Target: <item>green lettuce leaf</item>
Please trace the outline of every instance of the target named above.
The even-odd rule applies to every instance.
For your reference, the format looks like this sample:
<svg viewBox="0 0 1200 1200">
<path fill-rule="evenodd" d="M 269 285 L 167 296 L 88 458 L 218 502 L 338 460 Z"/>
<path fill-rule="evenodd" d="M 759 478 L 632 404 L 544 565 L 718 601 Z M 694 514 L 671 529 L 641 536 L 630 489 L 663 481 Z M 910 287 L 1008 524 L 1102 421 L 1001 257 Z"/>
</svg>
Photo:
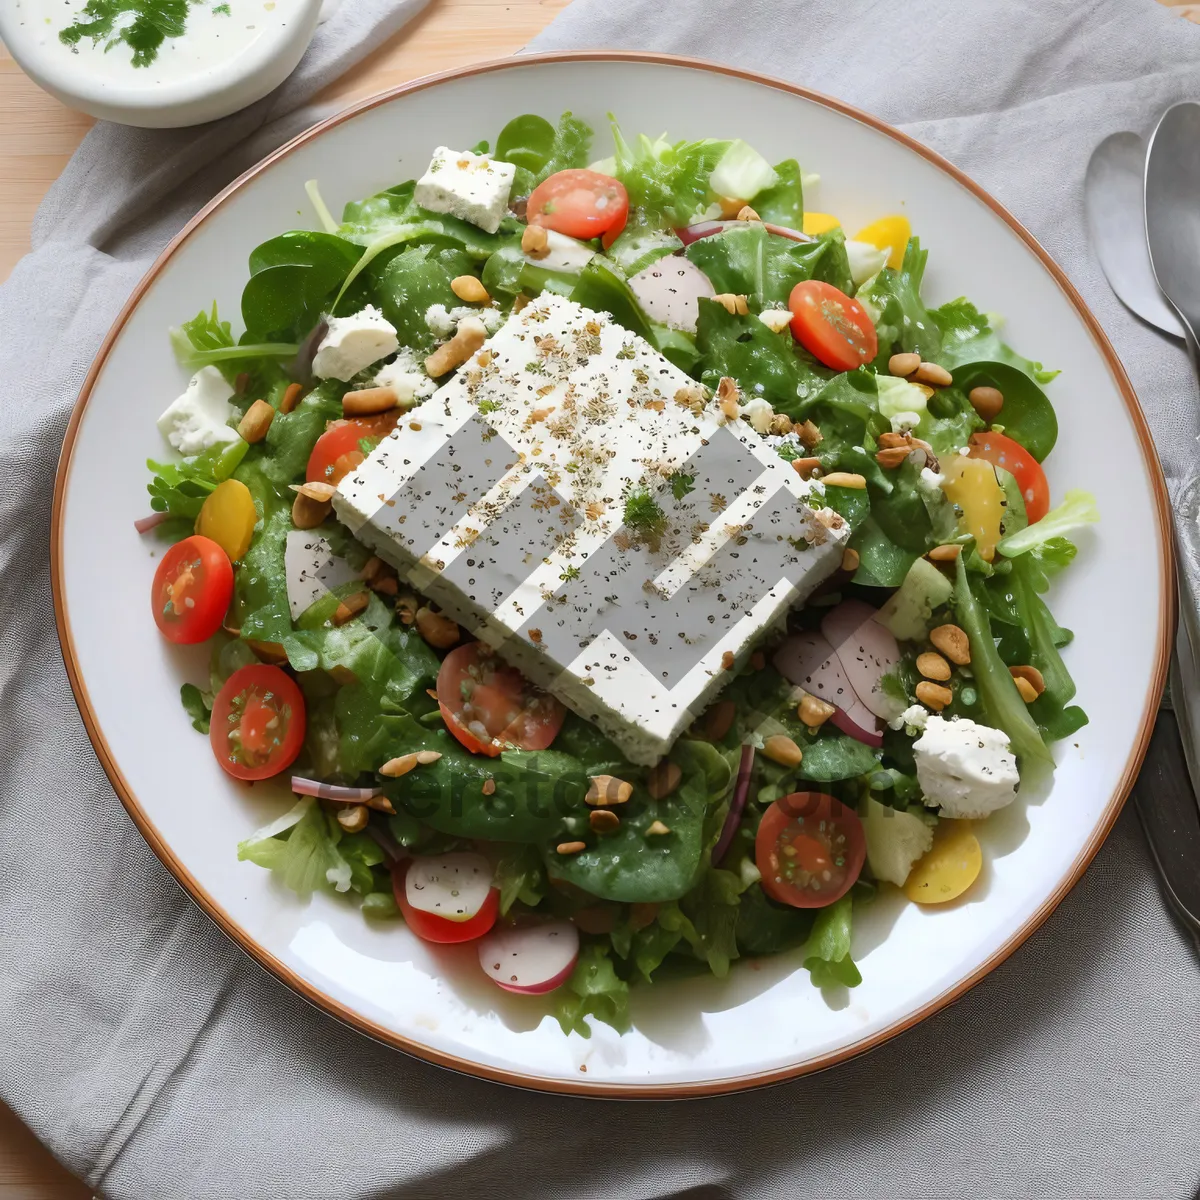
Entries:
<svg viewBox="0 0 1200 1200">
<path fill-rule="evenodd" d="M 351 886 L 352 868 L 339 852 L 340 827 L 313 798 L 306 797 L 280 818 L 254 833 L 238 846 L 238 861 L 250 861 L 277 873 L 281 882 L 301 896 L 306 897 L 319 888 L 347 891 Z"/>
<path fill-rule="evenodd" d="M 629 985 L 616 974 L 606 947 L 594 943 L 584 946 L 569 981 L 553 993 L 555 1014 L 564 1033 L 575 1032 L 589 1039 L 592 1031 L 585 1019 L 590 1016 L 611 1026 L 619 1032 L 626 1032 L 630 1026 L 628 1006 Z"/>
<path fill-rule="evenodd" d="M 807 944 L 804 965 L 809 971 L 814 987 L 823 988 L 840 986 L 854 987 L 861 983 L 861 974 L 850 955 L 853 900 L 848 893 L 833 904 L 818 910 Z"/>
<path fill-rule="evenodd" d="M 1062 535 L 1100 520 L 1094 495 L 1076 488 L 1067 491 L 1062 502 L 1039 521 L 1001 540 L 996 549 L 1006 557 L 1013 558 L 1050 543 L 1065 540 Z M 1062 554 L 1061 548 L 1056 547 L 1053 553 Z"/>
</svg>

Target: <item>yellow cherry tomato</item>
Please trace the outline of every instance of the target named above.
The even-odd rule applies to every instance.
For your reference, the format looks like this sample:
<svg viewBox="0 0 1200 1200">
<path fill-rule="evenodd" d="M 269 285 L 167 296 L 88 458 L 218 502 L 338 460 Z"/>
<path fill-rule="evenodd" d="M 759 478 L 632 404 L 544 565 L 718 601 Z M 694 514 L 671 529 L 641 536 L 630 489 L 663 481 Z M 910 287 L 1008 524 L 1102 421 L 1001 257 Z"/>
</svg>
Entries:
<svg viewBox="0 0 1200 1200">
<path fill-rule="evenodd" d="M 816 237 L 840 227 L 840 221 L 832 215 L 823 213 L 806 211 L 803 216 L 802 231 L 805 235 Z"/>
<path fill-rule="evenodd" d="M 982 866 L 982 854 L 979 841 L 971 830 L 969 822 L 943 819 L 935 832 L 933 846 L 913 867 L 903 887 L 905 895 L 913 902 L 925 905 L 945 903 L 957 899 L 969 889 L 979 876 Z"/>
<path fill-rule="evenodd" d="M 856 234 L 853 240 L 870 244 L 881 250 L 886 250 L 888 254 L 886 265 L 894 269 L 899 268 L 902 264 L 906 248 L 911 235 L 911 226 L 908 219 L 901 215 L 892 215 L 880 219 L 870 224 Z"/>
<path fill-rule="evenodd" d="M 944 478 L 942 489 L 951 502 L 961 510 L 961 522 L 976 541 L 976 547 L 981 558 L 988 562 L 994 558 L 995 548 L 1001 536 L 1001 523 L 1004 513 L 1005 494 L 996 477 L 994 469 L 990 463 L 958 454 L 953 454 L 941 459 L 941 468 Z"/>
<path fill-rule="evenodd" d="M 236 562 L 244 556 L 250 545 L 258 517 L 250 490 L 240 481 L 229 479 L 219 484 L 204 502 L 196 521 L 195 532 L 213 540 L 225 550 L 231 562 Z"/>
</svg>

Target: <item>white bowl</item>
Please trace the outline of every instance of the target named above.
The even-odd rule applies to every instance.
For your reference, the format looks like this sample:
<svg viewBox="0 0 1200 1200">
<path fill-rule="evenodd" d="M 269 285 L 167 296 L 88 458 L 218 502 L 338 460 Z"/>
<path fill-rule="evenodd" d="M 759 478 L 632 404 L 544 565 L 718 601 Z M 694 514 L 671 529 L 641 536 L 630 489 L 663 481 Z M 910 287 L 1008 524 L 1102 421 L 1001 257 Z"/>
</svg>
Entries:
<svg viewBox="0 0 1200 1200">
<path fill-rule="evenodd" d="M 23 70 L 40 86 L 69 107 L 109 121 L 149 128 L 168 128 L 200 124 L 224 117 L 261 99 L 291 75 L 309 45 L 318 21 L 322 0 L 226 0 L 225 4 L 191 6 L 183 36 L 165 41 L 150 64 L 134 68 L 132 48 L 121 40 L 106 49 L 84 37 L 74 50 L 61 41 L 59 33 L 78 19 L 84 0 L 5 0 L 0 5 L 0 37 Z"/>
<path fill-rule="evenodd" d="M 710 1094 L 773 1082 L 832 1064 L 878 1044 L 950 1002 L 1010 954 L 1064 897 L 1104 840 L 1138 771 L 1160 699 L 1173 625 L 1174 582 L 1167 494 L 1144 420 L 1112 348 L 1064 275 L 1012 217 L 943 159 L 872 118 L 796 87 L 725 68 L 662 56 L 595 53 L 516 58 L 417 82 L 370 100 L 310 131 L 253 169 L 199 214 L 150 271 L 109 335 L 87 380 L 66 439 L 55 502 L 52 560 L 58 629 L 71 682 L 99 758 L 138 828 L 191 895 L 243 948 L 301 994 L 367 1034 L 432 1061 L 497 1080 L 558 1092 L 649 1098 Z M 432 947 L 398 924 L 367 924 L 354 906 L 321 893 L 304 903 L 259 868 L 236 860 L 236 843 L 292 804 L 286 784 L 244 788 L 225 775 L 178 705 L 180 682 L 208 680 L 206 649 L 167 646 L 150 620 L 146 600 L 161 544 L 137 536 L 132 523 L 148 511 L 144 459 L 163 450 L 154 420 L 187 380 L 171 353 L 166 328 L 215 300 L 236 321 L 248 252 L 261 241 L 303 223 L 305 181 L 318 178 L 332 209 L 421 173 L 435 145 L 471 146 L 523 111 L 555 117 L 567 107 L 595 126 L 597 156 L 607 152 L 606 110 L 613 110 L 627 133 L 668 131 L 675 138 L 747 136 L 772 162 L 792 155 L 823 177 L 813 203 L 855 228 L 886 212 L 905 211 L 930 254 L 925 291 L 934 304 L 966 293 L 984 310 L 1008 314 L 1007 337 L 1017 349 L 1063 370 L 1051 386 L 1061 437 L 1046 466 L 1054 495 L 1076 486 L 1096 493 L 1103 521 L 1079 537 L 1079 558 L 1052 587 L 1053 613 L 1077 635 L 1065 654 L 1092 722 L 1057 747 L 1054 784 L 1022 791 L 1017 803 L 978 827 L 987 865 L 982 882 L 959 904 L 919 909 L 890 886 L 855 918 L 853 949 L 864 983 L 831 1003 L 813 986 L 797 952 L 738 964 L 727 979 L 676 980 L 636 991 L 632 1031 L 623 1037 L 600 1025 L 590 1040 L 562 1034 L 542 998 L 505 994 L 481 974 L 474 947 Z"/>
</svg>

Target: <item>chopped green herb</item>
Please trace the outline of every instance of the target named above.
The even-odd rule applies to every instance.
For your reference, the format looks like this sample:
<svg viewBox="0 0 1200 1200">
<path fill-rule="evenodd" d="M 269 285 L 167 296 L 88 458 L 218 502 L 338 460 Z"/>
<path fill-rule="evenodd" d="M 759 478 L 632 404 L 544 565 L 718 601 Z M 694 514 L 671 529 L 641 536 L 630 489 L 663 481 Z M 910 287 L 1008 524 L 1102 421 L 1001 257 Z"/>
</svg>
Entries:
<svg viewBox="0 0 1200 1200">
<path fill-rule="evenodd" d="M 643 536 L 653 536 L 661 532 L 665 519 L 662 509 L 645 488 L 639 488 L 631 492 L 626 499 L 624 509 L 624 523 L 630 529 Z"/>
</svg>

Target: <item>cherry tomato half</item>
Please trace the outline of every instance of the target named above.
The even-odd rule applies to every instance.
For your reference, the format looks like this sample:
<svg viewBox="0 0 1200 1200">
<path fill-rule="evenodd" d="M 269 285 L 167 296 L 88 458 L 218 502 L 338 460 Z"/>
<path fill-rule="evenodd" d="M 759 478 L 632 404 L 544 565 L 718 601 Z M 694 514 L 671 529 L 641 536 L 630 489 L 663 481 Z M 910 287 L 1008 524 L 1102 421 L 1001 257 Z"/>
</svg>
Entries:
<svg viewBox="0 0 1200 1200">
<path fill-rule="evenodd" d="M 409 861 L 402 861 L 394 865 L 391 872 L 394 897 L 406 923 L 415 935 L 428 942 L 444 944 L 452 944 L 470 941 L 480 937 L 491 929 L 498 916 L 500 891 L 494 887 L 490 889 L 483 904 L 474 916 L 464 921 L 455 921 L 414 907 L 408 900 L 405 882 Z"/>
<path fill-rule="evenodd" d="M 797 341 L 823 364 L 839 371 L 853 370 L 873 360 L 878 352 L 877 336 L 873 323 L 860 303 L 829 284 L 814 279 L 797 283 L 790 295 L 788 305 L 792 313 L 791 330 Z"/>
<path fill-rule="evenodd" d="M 207 640 L 220 628 L 232 598 L 233 586 L 233 569 L 226 551 L 210 538 L 195 534 L 175 544 L 164 555 L 155 573 L 152 588 L 152 611 L 159 630 L 168 641 L 178 644 L 195 644 Z"/>
<path fill-rule="evenodd" d="M 609 234 L 614 240 L 624 227 L 628 216 L 629 200 L 625 187 L 616 179 L 587 169 L 570 169 L 555 173 L 535 188 L 529 197 L 526 211 L 529 224 L 538 225 L 577 239 L 586 240 Z"/>
<path fill-rule="evenodd" d="M 756 837 L 755 858 L 764 892 L 774 900 L 798 908 L 823 908 L 842 897 L 859 877 L 865 858 L 866 844 L 861 822 L 856 813 L 829 795 L 815 792 L 801 792 L 788 795 L 772 804 L 763 815 Z"/>
<path fill-rule="evenodd" d="M 447 728 L 469 751 L 495 757 L 508 748 L 538 750 L 550 747 L 563 722 L 566 710 L 558 700 L 536 688 L 516 669 L 508 665 L 484 644 L 477 641 L 454 648 L 443 661 L 437 679 L 439 705 Z"/>
<path fill-rule="evenodd" d="M 308 482 L 324 482 L 336 485 L 367 458 L 360 443 L 379 441 L 395 428 L 401 414 L 398 408 L 378 415 L 334 422 L 315 443 L 307 465 L 306 478 Z"/>
<path fill-rule="evenodd" d="M 259 780 L 279 774 L 295 760 L 303 744 L 306 724 L 306 709 L 303 695 L 293 678 L 278 667 L 262 664 L 253 664 L 234 671 L 215 698 L 210 722 L 210 741 L 217 761 L 227 773 L 241 780 Z"/>
<path fill-rule="evenodd" d="M 1019 443 L 1003 434 L 995 432 L 973 433 L 969 440 L 970 457 L 982 459 L 1011 473 L 1015 478 L 1024 500 L 1027 518 L 1030 524 L 1037 522 L 1050 510 L 1050 495 L 1048 482 L 1041 464 Z"/>
</svg>

